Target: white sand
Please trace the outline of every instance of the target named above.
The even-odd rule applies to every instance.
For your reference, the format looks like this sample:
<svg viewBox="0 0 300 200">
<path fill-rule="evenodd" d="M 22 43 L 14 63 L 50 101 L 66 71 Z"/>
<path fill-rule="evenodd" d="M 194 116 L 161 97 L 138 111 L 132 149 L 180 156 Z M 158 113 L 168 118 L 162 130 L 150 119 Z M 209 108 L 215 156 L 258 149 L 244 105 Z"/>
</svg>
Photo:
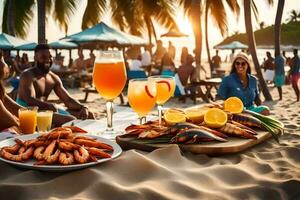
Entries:
<svg viewBox="0 0 300 200">
<path fill-rule="evenodd" d="M 274 200 L 289 199 L 293 200 L 300 199 L 300 120 L 299 116 L 300 102 L 295 102 L 295 96 L 290 86 L 284 86 L 283 101 L 266 102 L 271 108 L 273 116 L 285 123 L 287 132 L 280 138 L 280 146 L 272 139 L 243 152 L 226 156 L 212 157 L 187 153 L 182 154 L 176 145 L 156 150 L 150 153 L 133 150 L 126 151 L 116 160 L 83 170 L 61 174 L 19 170 L 0 162 L 0 199 L 120 199 L 170 199 L 174 200 L 195 199 L 259 199 Z M 91 110 L 97 112 L 99 117 L 103 116 L 104 101 L 92 93 L 87 104 Z M 179 104 L 175 98 L 166 106 L 186 106 L 193 105 L 189 99 L 186 104 Z M 79 94 L 77 90 L 71 90 L 72 95 L 79 99 L 83 98 L 83 94 Z M 272 89 L 274 99 L 278 98 L 277 91 Z"/>
</svg>

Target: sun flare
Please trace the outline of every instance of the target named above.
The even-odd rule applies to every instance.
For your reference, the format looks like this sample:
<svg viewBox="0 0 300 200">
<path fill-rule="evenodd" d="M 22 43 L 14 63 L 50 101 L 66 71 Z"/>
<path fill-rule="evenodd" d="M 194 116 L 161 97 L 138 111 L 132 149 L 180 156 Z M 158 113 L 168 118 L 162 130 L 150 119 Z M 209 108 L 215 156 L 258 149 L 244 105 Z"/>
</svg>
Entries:
<svg viewBox="0 0 300 200">
<path fill-rule="evenodd" d="M 193 35 L 192 25 L 191 24 L 187 17 L 179 18 L 181 17 L 177 18 L 177 21 L 176 21 L 180 31 L 183 33 L 190 35 L 190 36 Z"/>
</svg>

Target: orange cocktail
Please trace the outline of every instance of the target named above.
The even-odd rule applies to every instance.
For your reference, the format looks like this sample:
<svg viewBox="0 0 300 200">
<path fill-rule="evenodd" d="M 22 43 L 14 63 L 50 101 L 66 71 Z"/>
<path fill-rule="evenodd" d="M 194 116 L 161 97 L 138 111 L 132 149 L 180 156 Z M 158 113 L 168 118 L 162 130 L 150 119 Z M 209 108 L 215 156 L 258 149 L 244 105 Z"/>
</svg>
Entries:
<svg viewBox="0 0 300 200">
<path fill-rule="evenodd" d="M 156 82 L 157 91 L 157 95 L 156 102 L 158 104 L 158 108 L 159 124 L 161 124 L 162 116 L 162 107 L 165 102 L 168 101 L 171 96 L 173 96 L 175 89 L 176 85 L 175 80 L 175 78 L 171 76 L 159 75 L 161 76 L 152 76 L 148 78 Z"/>
<path fill-rule="evenodd" d="M 97 57 L 95 61 L 93 72 L 93 83 L 96 89 L 101 96 L 107 100 L 106 104 L 107 118 L 107 127 L 105 132 L 103 132 L 102 136 L 110 139 L 114 139 L 117 133 L 113 129 L 112 121 L 113 111 L 113 101 L 116 97 L 120 95 L 126 83 L 127 78 L 125 65 L 123 56 L 122 51 L 116 51 L 110 50 L 112 51 L 99 51 L 99 55 Z"/>
<path fill-rule="evenodd" d="M 173 96 L 175 89 L 175 80 L 171 78 L 171 79 L 158 78 L 156 82 L 157 84 L 157 97 L 156 102 L 158 105 L 162 105 L 172 96 Z"/>
<path fill-rule="evenodd" d="M 36 107 L 29 107 L 27 108 L 20 108 L 18 114 L 19 116 L 20 128 L 22 132 L 22 133 L 26 134 L 30 134 L 35 132 L 36 128 L 37 120 L 37 112 L 38 108 Z"/>
<path fill-rule="evenodd" d="M 104 98 L 108 100 L 112 100 L 119 96 L 123 89 L 126 83 L 127 78 L 126 75 L 126 70 L 124 64 L 124 62 L 119 62 L 115 61 L 117 62 L 95 62 L 94 67 L 93 78 L 93 82 L 99 94 Z"/>
<path fill-rule="evenodd" d="M 155 105 L 156 99 L 156 87 L 155 82 L 151 81 L 149 81 L 146 79 L 133 79 L 129 81 L 128 92 L 128 100 L 131 107 L 138 115 L 140 119 L 140 123 L 142 124 L 142 119 L 152 110 Z"/>
</svg>

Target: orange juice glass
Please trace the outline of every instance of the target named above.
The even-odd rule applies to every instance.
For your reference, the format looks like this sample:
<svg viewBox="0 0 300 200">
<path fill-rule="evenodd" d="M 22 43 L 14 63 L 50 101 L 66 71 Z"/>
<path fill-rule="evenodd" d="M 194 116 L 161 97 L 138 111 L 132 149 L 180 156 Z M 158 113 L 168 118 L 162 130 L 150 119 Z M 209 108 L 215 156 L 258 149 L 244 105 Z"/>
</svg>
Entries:
<svg viewBox="0 0 300 200">
<path fill-rule="evenodd" d="M 19 118 L 20 128 L 22 132 L 22 133 L 26 134 L 30 134 L 34 133 L 36 129 L 37 119 L 37 112 L 38 108 L 36 107 L 28 107 L 26 108 L 20 108 L 18 112 Z"/>
<path fill-rule="evenodd" d="M 138 115 L 140 120 L 140 124 L 142 124 L 147 114 L 152 110 L 155 105 L 156 101 L 156 83 L 153 81 L 149 81 L 148 79 L 144 79 L 140 78 L 142 79 L 133 79 L 129 81 L 128 92 L 128 100 L 131 107 Z"/>
<path fill-rule="evenodd" d="M 116 136 L 116 132 L 113 129 L 112 119 L 113 115 L 113 100 L 120 95 L 126 83 L 127 79 L 126 70 L 123 56 L 122 51 L 116 51 L 113 50 L 109 51 L 99 51 L 99 55 L 97 56 L 94 64 L 93 75 L 93 83 L 96 89 L 101 96 L 106 99 L 107 121 L 107 126 L 106 131 L 101 135 L 107 138 L 112 139 Z"/>
<path fill-rule="evenodd" d="M 156 82 L 157 92 L 157 96 L 156 101 L 158 109 L 159 123 L 161 126 L 162 114 L 162 108 L 163 104 L 169 100 L 171 96 L 173 96 L 175 89 L 176 86 L 175 79 L 173 76 L 161 75 L 157 75 L 159 76 L 152 76 L 148 78 Z"/>
</svg>

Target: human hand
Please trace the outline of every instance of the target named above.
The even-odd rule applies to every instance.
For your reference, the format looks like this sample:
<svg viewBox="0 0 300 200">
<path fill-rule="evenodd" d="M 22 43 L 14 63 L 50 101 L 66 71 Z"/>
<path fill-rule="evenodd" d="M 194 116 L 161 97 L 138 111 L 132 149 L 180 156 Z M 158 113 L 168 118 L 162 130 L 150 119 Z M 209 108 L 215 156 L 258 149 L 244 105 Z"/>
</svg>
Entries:
<svg viewBox="0 0 300 200">
<path fill-rule="evenodd" d="M 47 109 L 54 111 L 52 112 L 57 112 L 58 109 L 57 108 L 55 104 L 48 104 L 48 108 Z"/>
<path fill-rule="evenodd" d="M 83 105 L 79 113 L 79 118 L 84 120 L 88 118 L 89 114 L 88 108 L 84 106 Z"/>
</svg>

